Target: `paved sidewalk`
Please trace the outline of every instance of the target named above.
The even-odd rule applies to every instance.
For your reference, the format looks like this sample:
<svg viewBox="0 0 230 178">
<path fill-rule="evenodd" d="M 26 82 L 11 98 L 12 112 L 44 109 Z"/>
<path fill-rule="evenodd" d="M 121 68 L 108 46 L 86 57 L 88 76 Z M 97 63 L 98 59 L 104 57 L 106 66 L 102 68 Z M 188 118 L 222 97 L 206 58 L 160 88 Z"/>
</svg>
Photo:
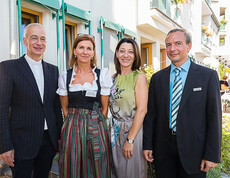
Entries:
<svg viewBox="0 0 230 178">
<path fill-rule="evenodd" d="M 230 178 L 230 175 L 223 173 L 221 178 Z"/>
</svg>

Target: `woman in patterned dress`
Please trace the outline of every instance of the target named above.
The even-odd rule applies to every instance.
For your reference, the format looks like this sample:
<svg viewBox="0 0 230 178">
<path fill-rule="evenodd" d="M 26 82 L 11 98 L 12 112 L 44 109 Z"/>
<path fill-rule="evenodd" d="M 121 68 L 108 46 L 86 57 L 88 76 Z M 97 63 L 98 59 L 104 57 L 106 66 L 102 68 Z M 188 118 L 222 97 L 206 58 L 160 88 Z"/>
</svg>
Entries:
<svg viewBox="0 0 230 178">
<path fill-rule="evenodd" d="M 60 97 L 63 113 L 65 117 L 61 134 L 61 141 L 59 157 L 59 177 L 64 178 L 108 178 L 111 176 L 110 161 L 110 146 L 109 139 L 105 122 L 105 116 L 107 116 L 109 95 L 110 89 L 112 82 L 108 69 L 104 69 L 100 70 L 95 67 L 96 63 L 96 55 L 95 42 L 92 36 L 83 34 L 76 38 L 73 45 L 72 56 L 70 62 L 70 66 L 72 69 L 63 72 L 59 79 L 59 87 L 57 91 Z"/>
<path fill-rule="evenodd" d="M 112 153 L 115 172 L 112 172 L 112 177 L 125 178 L 123 177 L 142 178 L 146 177 L 146 163 L 142 154 L 143 148 L 142 142 L 143 136 L 142 125 L 145 115 L 147 111 L 148 89 L 146 77 L 139 69 L 141 64 L 141 60 L 139 50 L 137 43 L 133 40 L 128 38 L 124 38 L 118 43 L 114 57 L 114 61 L 116 69 L 116 73 L 114 76 L 114 83 L 111 89 L 110 100 L 110 108 L 112 115 L 111 120 L 111 133 Z"/>
</svg>

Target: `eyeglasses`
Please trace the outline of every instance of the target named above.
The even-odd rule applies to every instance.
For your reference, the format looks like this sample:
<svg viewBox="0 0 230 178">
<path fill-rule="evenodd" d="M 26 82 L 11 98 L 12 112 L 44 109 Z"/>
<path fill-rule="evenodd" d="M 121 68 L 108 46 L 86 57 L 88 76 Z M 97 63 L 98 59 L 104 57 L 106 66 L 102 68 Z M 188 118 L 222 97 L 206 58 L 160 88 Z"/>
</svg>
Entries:
<svg viewBox="0 0 230 178">
<path fill-rule="evenodd" d="M 87 36 L 94 39 L 95 41 L 95 36 L 87 34 L 82 33 L 78 33 L 77 36 L 77 37 L 86 36 Z"/>
</svg>

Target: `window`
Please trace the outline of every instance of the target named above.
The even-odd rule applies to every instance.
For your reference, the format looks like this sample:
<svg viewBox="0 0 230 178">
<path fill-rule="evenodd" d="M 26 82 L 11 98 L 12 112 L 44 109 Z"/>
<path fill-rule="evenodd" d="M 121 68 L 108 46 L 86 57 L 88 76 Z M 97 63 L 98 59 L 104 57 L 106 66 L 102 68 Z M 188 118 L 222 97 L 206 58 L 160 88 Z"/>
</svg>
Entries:
<svg viewBox="0 0 230 178">
<path fill-rule="evenodd" d="M 220 37 L 219 44 L 219 46 L 225 46 L 225 37 Z"/>
<path fill-rule="evenodd" d="M 42 14 L 38 12 L 25 8 L 22 7 L 21 17 L 22 15 L 21 24 L 21 35 L 22 39 L 24 35 L 24 30 L 27 25 L 31 23 L 38 23 L 42 24 Z M 22 48 L 23 54 L 26 54 L 27 50 L 25 46 L 23 44 L 23 50 Z"/>
<path fill-rule="evenodd" d="M 161 69 L 164 69 L 166 66 L 166 50 L 165 49 L 161 49 L 160 51 L 161 61 Z"/>
<path fill-rule="evenodd" d="M 224 22 L 225 20 L 225 14 L 226 8 L 224 7 L 220 7 L 220 20 L 219 18 L 220 22 L 221 25 L 220 28 L 221 31 L 225 31 L 225 27 L 226 23 Z"/>
<path fill-rule="evenodd" d="M 66 45 L 65 43 L 66 47 L 66 69 L 69 69 L 69 61 L 71 57 L 72 53 L 72 48 L 74 40 L 77 36 L 77 25 L 71 22 L 66 21 L 65 24 L 65 41 Z"/>
<path fill-rule="evenodd" d="M 151 65 L 152 63 L 152 44 L 142 44 L 141 47 L 141 59 L 142 57 L 141 65 L 142 67 L 145 63 L 147 65 Z"/>
<path fill-rule="evenodd" d="M 103 35 L 103 39 L 104 55 L 104 59 L 101 64 L 101 68 L 102 67 L 110 68 L 109 69 L 112 75 L 113 74 L 116 72 L 113 59 L 114 59 L 115 50 L 118 43 L 118 41 L 117 32 L 109 28 L 104 28 Z"/>
</svg>

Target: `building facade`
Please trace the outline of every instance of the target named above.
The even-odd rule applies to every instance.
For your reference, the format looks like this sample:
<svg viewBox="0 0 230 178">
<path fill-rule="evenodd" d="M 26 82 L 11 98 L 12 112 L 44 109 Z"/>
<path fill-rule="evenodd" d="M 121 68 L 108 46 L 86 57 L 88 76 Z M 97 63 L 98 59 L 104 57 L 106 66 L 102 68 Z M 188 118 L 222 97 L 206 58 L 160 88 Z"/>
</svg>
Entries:
<svg viewBox="0 0 230 178">
<path fill-rule="evenodd" d="M 220 29 L 219 34 L 218 45 L 216 46 L 215 47 L 212 52 L 212 56 L 216 58 L 222 63 L 226 65 L 228 70 L 227 70 L 229 73 L 230 63 L 230 24 L 229 26 L 230 18 L 230 0 L 213 0 L 212 3 L 212 8 L 215 13 L 218 14 L 218 19 L 220 23 Z"/>
<path fill-rule="evenodd" d="M 72 50 L 72 44 L 78 33 L 90 34 L 95 36 L 98 61 L 98 67 L 108 67 L 113 75 L 114 71 L 113 58 L 115 48 L 119 40 L 125 37 L 134 38 L 140 46 L 142 58 L 142 64 L 152 65 L 155 70 L 159 70 L 171 64 L 166 55 L 165 40 L 166 35 L 172 28 L 185 28 L 192 34 L 193 46 L 190 55 L 191 59 L 200 64 L 209 66 L 217 69 L 220 61 L 230 61 L 229 56 L 229 50 L 230 40 L 228 23 L 222 24 L 221 19 L 230 20 L 229 0 L 187 0 L 183 2 L 179 0 L 88 0 L 81 1 L 71 0 L 54 0 L 50 1 L 44 0 L 3 0 L 0 21 L 5 27 L 0 29 L 1 48 L 0 49 L 0 61 L 8 59 L 17 58 L 27 52 L 22 43 L 24 27 L 30 23 L 35 22 L 43 24 L 47 32 L 47 48 L 44 57 L 45 60 L 59 67 L 60 71 L 68 69 L 68 62 L 70 58 Z"/>
<path fill-rule="evenodd" d="M 174 28 L 185 28 L 192 36 L 193 46 L 189 56 L 196 63 L 214 68 L 218 71 L 219 65 L 221 63 L 230 68 L 230 0 L 131 0 L 85 0 L 81 1 L 73 0 L 1 0 L 0 23 L 2 27 L 0 29 L 0 62 L 4 60 L 17 58 L 26 53 L 26 49 L 22 43 L 23 34 L 25 26 L 34 22 L 43 24 L 47 33 L 47 47 L 43 57 L 45 61 L 58 66 L 60 71 L 68 69 L 68 64 L 72 51 L 72 44 L 78 33 L 90 34 L 95 36 L 96 50 L 98 60 L 97 64 L 99 68 L 105 67 L 109 68 L 111 75 L 115 72 L 113 60 L 116 45 L 120 39 L 126 37 L 135 39 L 140 47 L 142 59 L 142 66 L 147 65 L 152 65 L 154 70 L 157 71 L 170 65 L 170 61 L 167 57 L 166 53 L 165 38 L 168 32 Z"/>
</svg>

